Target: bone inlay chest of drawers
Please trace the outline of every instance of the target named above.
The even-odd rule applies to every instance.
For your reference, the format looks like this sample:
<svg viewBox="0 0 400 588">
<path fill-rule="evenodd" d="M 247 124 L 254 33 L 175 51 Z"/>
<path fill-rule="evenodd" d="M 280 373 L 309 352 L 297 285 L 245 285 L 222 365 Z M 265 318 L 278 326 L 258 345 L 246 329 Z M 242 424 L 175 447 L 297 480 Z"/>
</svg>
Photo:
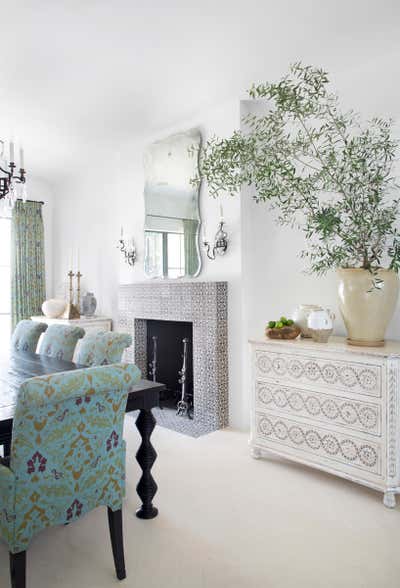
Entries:
<svg viewBox="0 0 400 588">
<path fill-rule="evenodd" d="M 328 344 L 319 344 L 307 339 L 292 341 L 275 341 L 269 340 L 251 341 L 252 355 L 252 380 L 251 453 L 256 459 L 269 451 L 384 492 L 384 504 L 389 507 L 395 507 L 395 496 L 400 490 L 400 343 L 388 342 L 383 348 L 365 348 L 348 346 L 343 338 L 333 336 Z"/>
</svg>

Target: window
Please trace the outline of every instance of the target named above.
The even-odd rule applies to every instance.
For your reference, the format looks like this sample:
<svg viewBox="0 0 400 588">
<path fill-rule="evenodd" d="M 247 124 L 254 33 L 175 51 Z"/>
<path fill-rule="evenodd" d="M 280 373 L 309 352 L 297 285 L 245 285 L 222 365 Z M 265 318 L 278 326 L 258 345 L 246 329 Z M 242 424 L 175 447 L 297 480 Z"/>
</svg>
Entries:
<svg viewBox="0 0 400 588">
<path fill-rule="evenodd" d="M 145 231 L 146 241 L 145 245 L 146 249 L 145 271 L 148 276 L 155 277 L 161 277 L 176 278 L 185 276 L 185 264 L 184 237 L 183 233 L 173 232 L 169 232 Z"/>
<path fill-rule="evenodd" d="M 11 270 L 10 266 L 11 260 L 11 220 L 8 218 L 0 218 L 0 352 L 8 348 L 10 338 L 11 326 Z"/>
</svg>

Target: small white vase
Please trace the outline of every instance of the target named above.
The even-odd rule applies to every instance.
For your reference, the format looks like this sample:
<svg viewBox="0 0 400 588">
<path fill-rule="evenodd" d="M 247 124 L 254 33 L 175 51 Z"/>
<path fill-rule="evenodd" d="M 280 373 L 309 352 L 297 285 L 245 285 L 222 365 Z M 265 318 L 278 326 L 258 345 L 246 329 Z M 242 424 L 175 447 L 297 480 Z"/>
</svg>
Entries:
<svg viewBox="0 0 400 588">
<path fill-rule="evenodd" d="M 309 331 L 311 334 L 313 341 L 321 343 L 327 343 L 333 331 L 333 324 L 335 317 L 334 313 L 330 309 L 326 308 L 326 309 L 315 310 L 310 313 L 308 317 L 308 323 L 307 323 Z"/>
<path fill-rule="evenodd" d="M 348 343 L 353 345 L 370 346 L 382 346 L 384 342 L 385 332 L 395 310 L 399 291 L 399 277 L 394 271 L 386 269 L 377 270 L 376 277 L 383 281 L 378 289 L 373 287 L 373 275 L 367 270 L 360 268 L 337 269 L 338 280 L 339 307 L 343 318 L 348 335 Z"/>
<path fill-rule="evenodd" d="M 66 306 L 66 302 L 62 300 L 56 299 L 50 299 L 45 301 L 42 305 L 42 311 L 44 315 L 48 318 L 58 318 L 64 311 Z"/>
<path fill-rule="evenodd" d="M 301 336 L 305 338 L 311 338 L 311 334 L 308 327 L 308 318 L 311 312 L 318 310 L 322 310 L 322 307 L 318 305 L 308 304 L 299 304 L 296 308 L 292 316 L 292 318 L 295 323 L 301 330 Z"/>
</svg>

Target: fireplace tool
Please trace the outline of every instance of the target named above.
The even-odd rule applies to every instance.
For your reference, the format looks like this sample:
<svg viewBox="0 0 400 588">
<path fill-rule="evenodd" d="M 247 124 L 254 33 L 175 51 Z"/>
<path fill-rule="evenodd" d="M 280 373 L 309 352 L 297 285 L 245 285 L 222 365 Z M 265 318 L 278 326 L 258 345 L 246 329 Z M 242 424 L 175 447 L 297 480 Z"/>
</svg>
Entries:
<svg viewBox="0 0 400 588">
<path fill-rule="evenodd" d="M 149 364 L 149 375 L 154 382 L 156 381 L 157 367 L 157 343 L 158 337 L 156 336 L 152 336 L 153 346 L 153 355 L 152 360 Z"/>
<path fill-rule="evenodd" d="M 191 403 L 188 399 L 187 388 L 187 372 L 189 339 L 184 337 L 183 342 L 183 362 L 182 369 L 178 372 L 180 377 L 178 381 L 182 386 L 181 394 L 181 398 L 177 405 L 176 416 L 188 416 L 189 419 L 193 420 L 193 407 Z"/>
</svg>

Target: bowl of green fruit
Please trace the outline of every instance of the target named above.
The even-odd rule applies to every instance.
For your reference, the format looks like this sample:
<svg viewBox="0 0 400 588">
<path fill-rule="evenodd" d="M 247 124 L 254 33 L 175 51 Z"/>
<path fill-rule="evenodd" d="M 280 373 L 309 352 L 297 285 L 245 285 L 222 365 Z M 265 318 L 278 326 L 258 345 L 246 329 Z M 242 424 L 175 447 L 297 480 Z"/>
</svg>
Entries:
<svg viewBox="0 0 400 588">
<path fill-rule="evenodd" d="M 287 319 L 284 315 L 279 320 L 275 321 L 273 320 L 268 322 L 266 329 L 266 334 L 268 338 L 275 339 L 286 339 L 288 340 L 297 338 L 301 334 L 301 329 L 296 325 L 292 319 Z"/>
</svg>

